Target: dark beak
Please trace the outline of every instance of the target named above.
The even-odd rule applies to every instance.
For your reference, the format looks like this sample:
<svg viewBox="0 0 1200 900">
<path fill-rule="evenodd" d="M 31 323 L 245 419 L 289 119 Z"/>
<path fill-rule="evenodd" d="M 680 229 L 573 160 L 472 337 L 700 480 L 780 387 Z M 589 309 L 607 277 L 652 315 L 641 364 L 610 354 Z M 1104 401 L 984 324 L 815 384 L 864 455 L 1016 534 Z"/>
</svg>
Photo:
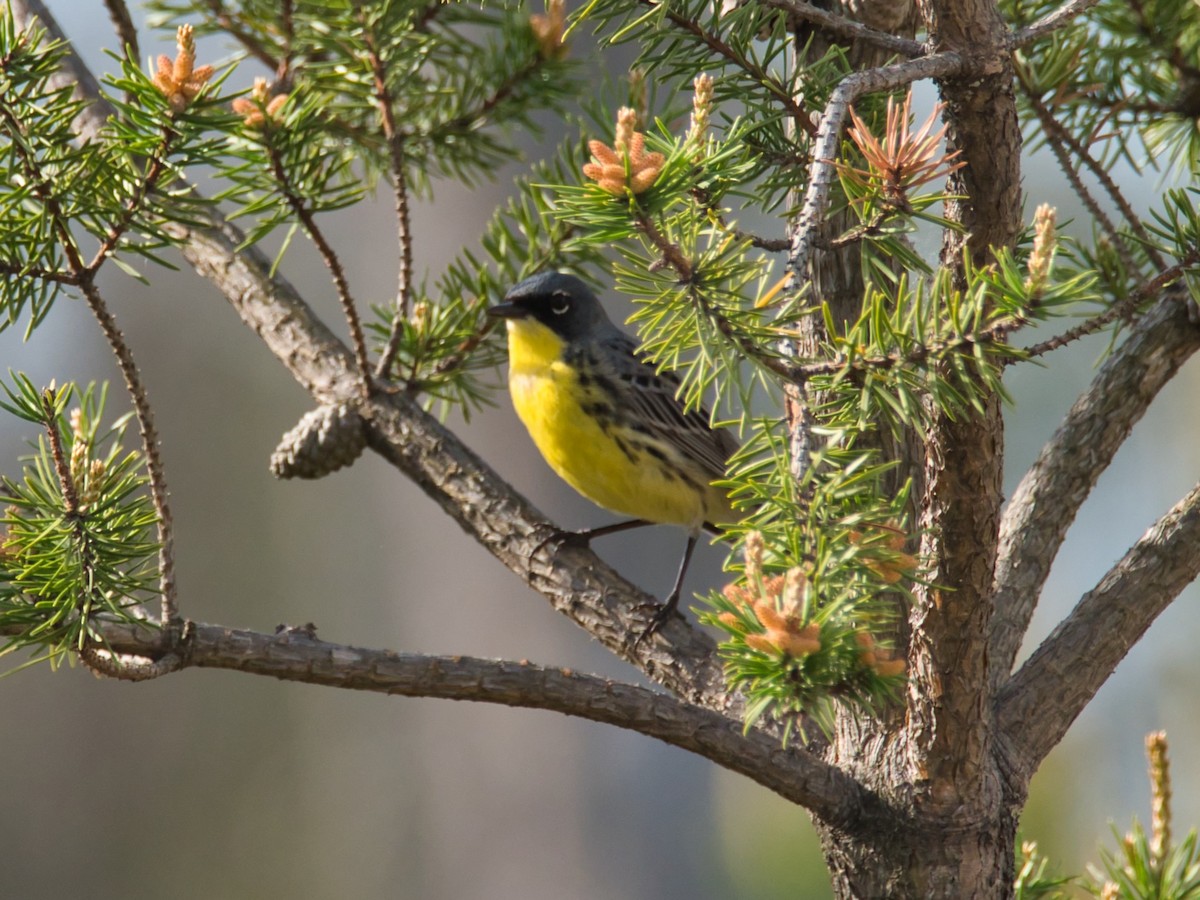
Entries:
<svg viewBox="0 0 1200 900">
<path fill-rule="evenodd" d="M 513 303 L 503 303 L 490 307 L 487 311 L 487 315 L 494 318 L 511 319 L 520 319 L 529 317 L 530 313 L 528 309 Z"/>
</svg>

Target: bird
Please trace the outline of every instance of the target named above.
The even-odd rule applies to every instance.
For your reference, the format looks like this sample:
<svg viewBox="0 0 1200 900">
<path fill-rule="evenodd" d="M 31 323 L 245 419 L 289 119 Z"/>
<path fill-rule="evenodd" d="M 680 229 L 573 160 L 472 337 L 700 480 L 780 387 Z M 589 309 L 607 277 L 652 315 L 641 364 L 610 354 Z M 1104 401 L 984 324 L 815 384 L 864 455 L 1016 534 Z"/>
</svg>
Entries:
<svg viewBox="0 0 1200 900">
<path fill-rule="evenodd" d="M 659 630 L 676 610 L 687 569 L 701 531 L 737 521 L 726 492 L 712 482 L 725 478 L 726 464 L 739 445 L 729 431 L 711 426 L 708 410 L 686 407 L 679 397 L 680 380 L 670 372 L 657 369 L 640 351 L 637 342 L 611 322 L 596 294 L 580 277 L 548 270 L 519 281 L 488 314 L 506 322 L 510 394 L 517 413 L 549 467 L 579 493 L 600 507 L 632 519 L 580 532 L 558 531 L 537 548 L 557 538 L 586 544 L 596 537 L 653 524 L 679 525 L 687 531 L 687 542 L 672 590 L 657 609 L 638 642 Z"/>
</svg>

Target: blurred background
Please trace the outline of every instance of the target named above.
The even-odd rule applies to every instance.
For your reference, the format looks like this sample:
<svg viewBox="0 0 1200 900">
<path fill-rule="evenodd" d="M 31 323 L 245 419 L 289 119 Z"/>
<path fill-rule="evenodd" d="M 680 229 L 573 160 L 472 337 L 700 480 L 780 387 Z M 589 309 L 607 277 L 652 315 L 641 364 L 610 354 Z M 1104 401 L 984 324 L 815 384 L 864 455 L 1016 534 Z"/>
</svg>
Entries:
<svg viewBox="0 0 1200 900">
<path fill-rule="evenodd" d="M 0 896 L 16 898 L 140 898 L 405 897 L 451 900 L 482 898 L 757 898 L 830 896 L 816 838 L 803 811 L 697 757 L 630 733 L 543 712 L 358 694 L 215 671 L 188 671 L 140 685 L 98 680 L 83 670 L 40 666 L 0 681 L 0 847 Z M 326 640 L 407 651 L 519 658 L 635 681 L 638 674 L 607 654 L 462 533 L 397 472 L 368 454 L 350 469 L 315 483 L 277 482 L 266 467 L 278 438 L 310 407 L 309 399 L 211 287 L 189 272 L 152 271 L 149 289 L 113 271 L 102 285 L 142 367 L 158 419 L 177 528 L 178 581 L 184 615 L 200 621 L 261 630 L 312 621 Z M 1197 588 L 1193 586 L 1158 620 L 1038 773 L 1022 829 L 1066 872 L 1081 872 L 1114 821 L 1123 832 L 1133 814 L 1149 819 L 1142 736 L 1165 727 L 1173 750 L 1177 832 L 1200 821 L 1196 687 Z M 1200 368 L 1193 361 L 1158 400 L 1089 500 L 1059 559 L 1032 628 L 1035 644 L 1196 478 Z M 1010 491 L 1092 373 L 1106 342 L 1102 336 L 1010 373 L 1007 487 Z M 17 329 L 0 335 L 0 368 L 24 371 L 39 385 L 52 379 L 114 382 L 112 415 L 120 411 L 119 373 L 84 305 L 63 300 L 29 345 Z M 552 476 L 500 393 L 498 406 L 452 427 L 550 517 L 573 529 L 610 520 Z M 437 273 L 510 189 L 515 167 L 473 192 L 446 185 L 414 212 L 418 272 Z M 391 207 L 386 200 L 328 220 L 358 299 L 390 302 L 396 266 Z M 651 593 L 666 591 L 683 539 L 678 530 L 663 528 L 598 544 L 601 554 Z M 99 73 L 113 68 L 101 48 L 115 44 L 101 3 L 50 4 L 86 61 Z M 336 330 L 344 326 L 317 255 L 298 239 L 283 268 Z M 1063 219 L 1082 214 L 1048 155 L 1036 155 L 1025 170 L 1030 206 L 1050 201 Z M 15 477 L 32 432 L 26 423 L 0 417 L 0 471 Z M 689 589 L 720 585 L 722 552 L 709 548 L 691 572 Z M 143 55 L 174 51 L 170 41 L 143 31 Z M 545 153 L 556 143 L 550 135 L 529 154 Z"/>
</svg>

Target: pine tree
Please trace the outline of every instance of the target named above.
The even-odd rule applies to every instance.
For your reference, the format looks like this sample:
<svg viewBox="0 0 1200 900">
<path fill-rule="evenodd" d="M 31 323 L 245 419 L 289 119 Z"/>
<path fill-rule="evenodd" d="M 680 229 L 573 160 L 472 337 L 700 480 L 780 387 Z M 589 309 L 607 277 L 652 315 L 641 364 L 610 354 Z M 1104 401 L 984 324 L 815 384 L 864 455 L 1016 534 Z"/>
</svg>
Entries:
<svg viewBox="0 0 1200 900">
<path fill-rule="evenodd" d="M 1117 161 L 1195 181 L 1200 7 L 1186 0 L 811 4 L 798 0 L 594 0 L 581 9 L 387 0 L 362 3 L 155 1 L 160 24 L 177 30 L 177 53 L 144 70 L 129 12 L 110 1 L 124 52 L 98 88 L 37 3 L 18 3 L 0 21 L 0 323 L 33 338 L 62 296 L 84 301 L 117 359 L 132 410 L 108 426 L 104 389 L 9 378 L 0 405 L 38 430 L 38 445 L 20 475 L 3 478 L 0 625 L 8 649 L 134 681 L 209 666 L 339 687 L 551 709 L 652 735 L 754 779 L 813 815 L 838 897 L 998 897 L 1057 889 L 1029 847 L 1017 862 L 1017 824 L 1034 771 L 1149 625 L 1200 572 L 1200 487 L 1189 492 L 1108 570 L 1026 662 L 1014 664 L 1055 555 L 1080 506 L 1139 418 L 1200 343 L 1193 278 L 1200 263 L 1195 189 L 1163 189 L 1141 217 L 1108 172 Z M 371 449 L 415 483 L 473 538 L 611 652 L 642 670 L 656 690 L 528 663 L 343 648 L 300 628 L 274 636 L 191 621 L 174 574 L 174 535 L 150 392 L 96 277 L 109 264 L 141 280 L 178 254 L 216 287 L 315 403 L 271 459 L 279 477 L 322 478 Z M 651 361 L 678 374 L 690 406 L 716 397 L 715 416 L 742 438 L 726 479 L 742 520 L 728 529 L 730 585 L 701 598 L 700 626 L 678 617 L 643 642 L 647 596 L 579 546 L 545 540 L 557 530 L 443 423 L 492 401 L 505 345 L 484 314 L 511 283 L 546 267 L 569 271 L 633 298 L 637 334 Z M 1005 505 L 1002 489 L 1004 374 L 1102 330 L 1113 342 L 1093 380 Z M 414 256 L 410 204 L 439 180 L 483 181 L 550 115 L 562 116 L 570 132 L 555 155 L 534 162 L 510 199 L 443 273 L 430 277 Z M 394 303 L 365 308 L 326 229 L 324 217 L 380 191 L 392 195 L 399 263 Z M 1047 146 L 1092 217 L 1093 238 L 1066 240 L 1052 207 L 1022 208 L 1021 143 Z M 305 239 L 323 261 L 345 320 L 349 345 L 337 339 L 259 246 L 282 230 L 281 255 Z M 625 87 L 593 91 L 598 59 L 573 52 L 587 30 L 598 35 L 598 56 L 629 43 L 638 55 Z M 1193 865 L 1194 835 L 1173 856 L 1162 827 L 1127 843 L 1128 869 Z M 233 42 L 237 68 L 265 71 L 248 92 L 232 90 L 234 65 L 199 64 L 196 37 Z M 940 100 L 922 115 L 912 86 L 932 81 Z M 208 196 L 195 186 L 201 174 L 221 187 Z"/>
</svg>

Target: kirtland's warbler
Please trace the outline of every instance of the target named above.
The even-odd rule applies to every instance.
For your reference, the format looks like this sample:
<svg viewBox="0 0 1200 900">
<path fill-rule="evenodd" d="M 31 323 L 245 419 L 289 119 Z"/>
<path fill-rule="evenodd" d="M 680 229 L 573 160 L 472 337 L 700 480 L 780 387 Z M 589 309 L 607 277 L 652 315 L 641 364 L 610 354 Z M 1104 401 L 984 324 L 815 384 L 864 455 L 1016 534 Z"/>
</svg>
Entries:
<svg viewBox="0 0 1200 900">
<path fill-rule="evenodd" d="M 724 477 L 727 460 L 738 446 L 729 432 L 710 427 L 707 410 L 686 410 L 677 396 L 679 381 L 669 373 L 659 372 L 640 355 L 635 341 L 612 324 L 596 296 L 584 282 L 571 275 L 549 271 L 519 282 L 489 314 L 507 320 L 510 392 L 517 412 L 549 466 L 582 495 L 606 509 L 635 518 L 629 521 L 557 537 L 587 541 L 591 538 L 649 524 L 675 524 L 688 530 L 687 543 L 672 591 L 653 618 L 643 637 L 660 627 L 677 607 L 687 568 L 701 529 L 735 520 L 727 494 L 712 482 Z"/>
</svg>

